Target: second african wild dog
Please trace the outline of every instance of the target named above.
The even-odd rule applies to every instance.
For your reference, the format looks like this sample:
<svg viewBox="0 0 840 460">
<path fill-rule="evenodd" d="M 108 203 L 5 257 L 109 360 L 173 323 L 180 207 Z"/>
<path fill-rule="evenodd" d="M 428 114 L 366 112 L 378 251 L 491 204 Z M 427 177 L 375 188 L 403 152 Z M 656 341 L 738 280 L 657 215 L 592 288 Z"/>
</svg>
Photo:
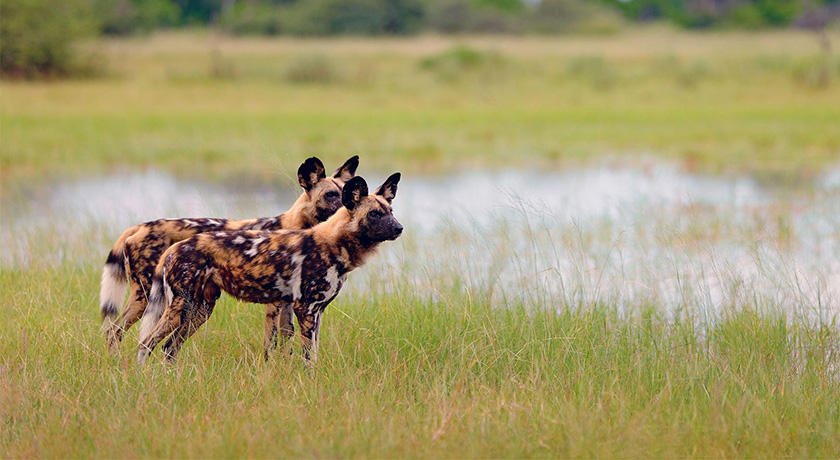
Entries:
<svg viewBox="0 0 840 460">
<path fill-rule="evenodd" d="M 317 351 L 321 317 L 326 307 L 337 295 L 350 271 L 362 265 L 381 242 L 398 238 L 404 229 L 392 213 L 391 202 L 396 193 L 400 174 L 395 172 L 373 195 L 368 195 L 367 185 L 362 177 L 355 177 L 346 183 L 342 195 L 343 208 L 325 222 L 307 230 L 266 232 L 254 231 L 217 232 L 200 234 L 173 246 L 167 250 L 156 269 L 149 305 L 166 305 L 163 314 L 150 336 L 142 336 L 137 361 L 142 364 L 158 343 L 169 336 L 163 350 L 169 360 L 174 360 L 181 346 L 209 317 L 222 290 L 237 298 L 248 302 L 290 305 L 297 319 L 307 362 L 313 362 Z M 287 327 L 282 330 L 290 336 L 292 330 Z"/>
<path fill-rule="evenodd" d="M 175 243 L 199 233 L 210 231 L 248 229 L 258 230 L 301 229 L 309 228 L 326 220 L 341 207 L 341 193 L 344 183 L 354 177 L 359 163 L 359 156 L 354 156 L 349 159 L 328 178 L 321 160 L 314 157 L 307 159 L 298 169 L 299 182 L 304 191 L 289 210 L 277 217 L 243 220 L 232 220 L 217 218 L 163 219 L 144 223 L 130 228 L 123 233 L 109 254 L 102 275 L 100 298 L 100 309 L 106 328 L 106 340 L 109 348 L 118 348 L 124 333 L 147 311 L 148 295 L 155 268 L 165 250 Z M 152 329 L 162 311 L 148 312 L 150 316 L 143 321 L 143 328 Z M 275 305 L 266 305 L 266 321 L 274 321 L 278 313 Z M 120 313 L 129 277 L 131 281 L 131 290 L 125 307 Z"/>
</svg>

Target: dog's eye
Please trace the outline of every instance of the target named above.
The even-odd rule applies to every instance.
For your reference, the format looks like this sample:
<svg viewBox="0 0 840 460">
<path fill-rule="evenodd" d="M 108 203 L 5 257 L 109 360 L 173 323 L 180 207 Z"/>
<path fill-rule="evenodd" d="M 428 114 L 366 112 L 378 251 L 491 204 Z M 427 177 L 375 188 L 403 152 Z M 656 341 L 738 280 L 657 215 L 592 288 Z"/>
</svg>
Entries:
<svg viewBox="0 0 840 460">
<path fill-rule="evenodd" d="M 375 211 L 372 211 L 368 214 L 373 218 L 377 218 L 382 216 L 381 212 L 374 210 Z"/>
<path fill-rule="evenodd" d="M 330 191 L 325 194 L 325 196 L 328 198 L 334 198 L 338 196 L 338 192 L 334 191 Z"/>
</svg>

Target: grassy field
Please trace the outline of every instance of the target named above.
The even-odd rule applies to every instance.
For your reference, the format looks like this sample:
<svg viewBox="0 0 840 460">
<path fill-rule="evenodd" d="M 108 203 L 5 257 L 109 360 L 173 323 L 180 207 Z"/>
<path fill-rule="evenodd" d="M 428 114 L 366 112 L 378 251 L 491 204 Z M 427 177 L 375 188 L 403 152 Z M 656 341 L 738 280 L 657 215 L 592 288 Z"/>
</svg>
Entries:
<svg viewBox="0 0 840 460">
<path fill-rule="evenodd" d="M 366 166 L 389 171 L 395 164 L 409 172 L 446 171 L 456 167 L 509 165 L 511 159 L 527 165 L 560 166 L 601 156 L 652 155 L 682 160 L 691 169 L 809 177 L 837 159 L 840 148 L 840 62 L 820 57 L 814 36 L 801 32 L 690 34 L 654 29 L 601 37 L 352 39 L 343 41 L 233 39 L 201 34 L 157 35 L 151 38 L 101 42 L 92 47 L 106 60 L 105 75 L 97 80 L 29 83 L 3 82 L 0 118 L 2 129 L 2 172 L 4 179 L 87 173 L 150 166 L 197 177 L 245 177 L 272 180 L 280 165 L 309 154 L 318 154 L 333 163 L 354 153 L 364 155 Z M 823 69 L 830 79 L 827 88 L 819 85 Z"/>
<path fill-rule="evenodd" d="M 195 32 L 91 44 L 107 61 L 103 76 L 94 80 L 0 83 L 0 212 L 0 458 L 140 457 L 542 457 L 838 457 L 840 453 L 840 338 L 835 291 L 840 255 L 840 189 L 827 185 L 767 191 L 760 184 L 819 182 L 840 157 L 840 66 L 818 56 L 814 37 L 800 32 L 693 34 L 651 29 L 597 37 L 494 37 L 316 40 L 229 39 Z M 498 202 L 521 210 L 520 217 L 484 225 L 447 225 L 448 212 L 429 236 L 412 227 L 356 273 L 325 315 L 318 364 L 312 376 L 297 353 L 262 360 L 262 308 L 222 298 L 212 318 L 185 346 L 175 366 L 164 363 L 157 349 L 144 370 L 135 365 L 136 328 L 128 333 L 119 356 L 108 356 L 99 326 L 98 295 L 101 266 L 131 206 L 110 220 L 58 211 L 76 196 L 48 180 L 97 181 L 101 174 L 147 168 L 174 173 L 178 179 L 294 183 L 286 174 L 310 153 L 331 165 L 359 153 L 362 175 L 402 170 L 406 197 L 423 175 L 489 168 L 549 172 L 605 159 L 662 158 L 679 172 L 663 182 L 705 179 L 703 189 L 747 189 L 746 205 L 725 197 L 711 202 L 674 201 L 621 210 L 617 219 L 541 215 L 540 203 Z M 747 184 L 713 180 L 721 172 L 757 179 Z M 209 195 L 223 202 L 224 187 Z M 50 193 L 69 194 L 47 204 Z"/>
<path fill-rule="evenodd" d="M 840 452 L 838 362 L 840 337 L 835 324 L 816 329 L 780 314 L 744 310 L 724 317 L 707 329 L 698 327 L 695 318 L 667 321 L 655 306 L 640 305 L 634 312 L 620 314 L 604 304 L 575 311 L 548 304 L 540 311 L 489 304 L 478 292 L 438 291 L 436 300 L 424 292 L 374 293 L 367 296 L 341 296 L 326 315 L 320 364 L 312 378 L 299 359 L 280 355 L 265 363 L 261 358 L 261 307 L 237 305 L 226 296 L 205 328 L 186 346 L 176 367 L 163 363 L 158 352 L 144 371 L 134 363 L 133 333 L 117 358 L 108 358 L 94 316 L 99 263 L 81 266 L 3 273 L 0 318 L 0 408 L 3 414 L 0 450 L 4 457 L 318 457 L 686 457 L 835 457 Z"/>
</svg>

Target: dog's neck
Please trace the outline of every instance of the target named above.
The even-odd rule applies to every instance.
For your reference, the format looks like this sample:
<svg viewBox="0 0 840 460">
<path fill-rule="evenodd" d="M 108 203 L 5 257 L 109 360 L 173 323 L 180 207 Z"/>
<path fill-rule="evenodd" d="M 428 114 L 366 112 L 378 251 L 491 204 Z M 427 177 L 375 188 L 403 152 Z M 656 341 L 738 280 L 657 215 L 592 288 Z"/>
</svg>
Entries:
<svg viewBox="0 0 840 460">
<path fill-rule="evenodd" d="M 315 226 L 311 230 L 316 242 L 324 246 L 337 257 L 338 261 L 342 264 L 346 273 L 363 265 L 367 258 L 375 253 L 376 249 L 381 242 L 371 240 L 362 235 L 359 228 L 350 211 L 346 208 L 342 207 L 331 217 L 326 221 Z"/>
<path fill-rule="evenodd" d="M 316 226 L 319 222 L 316 216 L 317 214 L 315 205 L 307 192 L 303 192 L 298 198 L 289 210 L 277 217 L 279 218 L 282 229 L 306 229 Z"/>
</svg>

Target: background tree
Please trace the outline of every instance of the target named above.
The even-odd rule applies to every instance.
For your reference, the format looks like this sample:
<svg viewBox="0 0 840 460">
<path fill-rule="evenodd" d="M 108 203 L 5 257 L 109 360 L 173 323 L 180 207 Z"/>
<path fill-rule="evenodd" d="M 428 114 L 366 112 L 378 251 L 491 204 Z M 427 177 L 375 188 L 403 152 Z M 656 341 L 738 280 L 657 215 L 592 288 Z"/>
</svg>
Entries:
<svg viewBox="0 0 840 460">
<path fill-rule="evenodd" d="M 86 66 L 80 59 L 74 46 L 78 39 L 94 34 L 96 30 L 96 23 L 89 0 L 64 0 L 57 2 L 46 0 L 3 0 L 0 4 L 0 71 L 5 76 L 26 78 L 67 76 L 83 71 Z"/>
</svg>

